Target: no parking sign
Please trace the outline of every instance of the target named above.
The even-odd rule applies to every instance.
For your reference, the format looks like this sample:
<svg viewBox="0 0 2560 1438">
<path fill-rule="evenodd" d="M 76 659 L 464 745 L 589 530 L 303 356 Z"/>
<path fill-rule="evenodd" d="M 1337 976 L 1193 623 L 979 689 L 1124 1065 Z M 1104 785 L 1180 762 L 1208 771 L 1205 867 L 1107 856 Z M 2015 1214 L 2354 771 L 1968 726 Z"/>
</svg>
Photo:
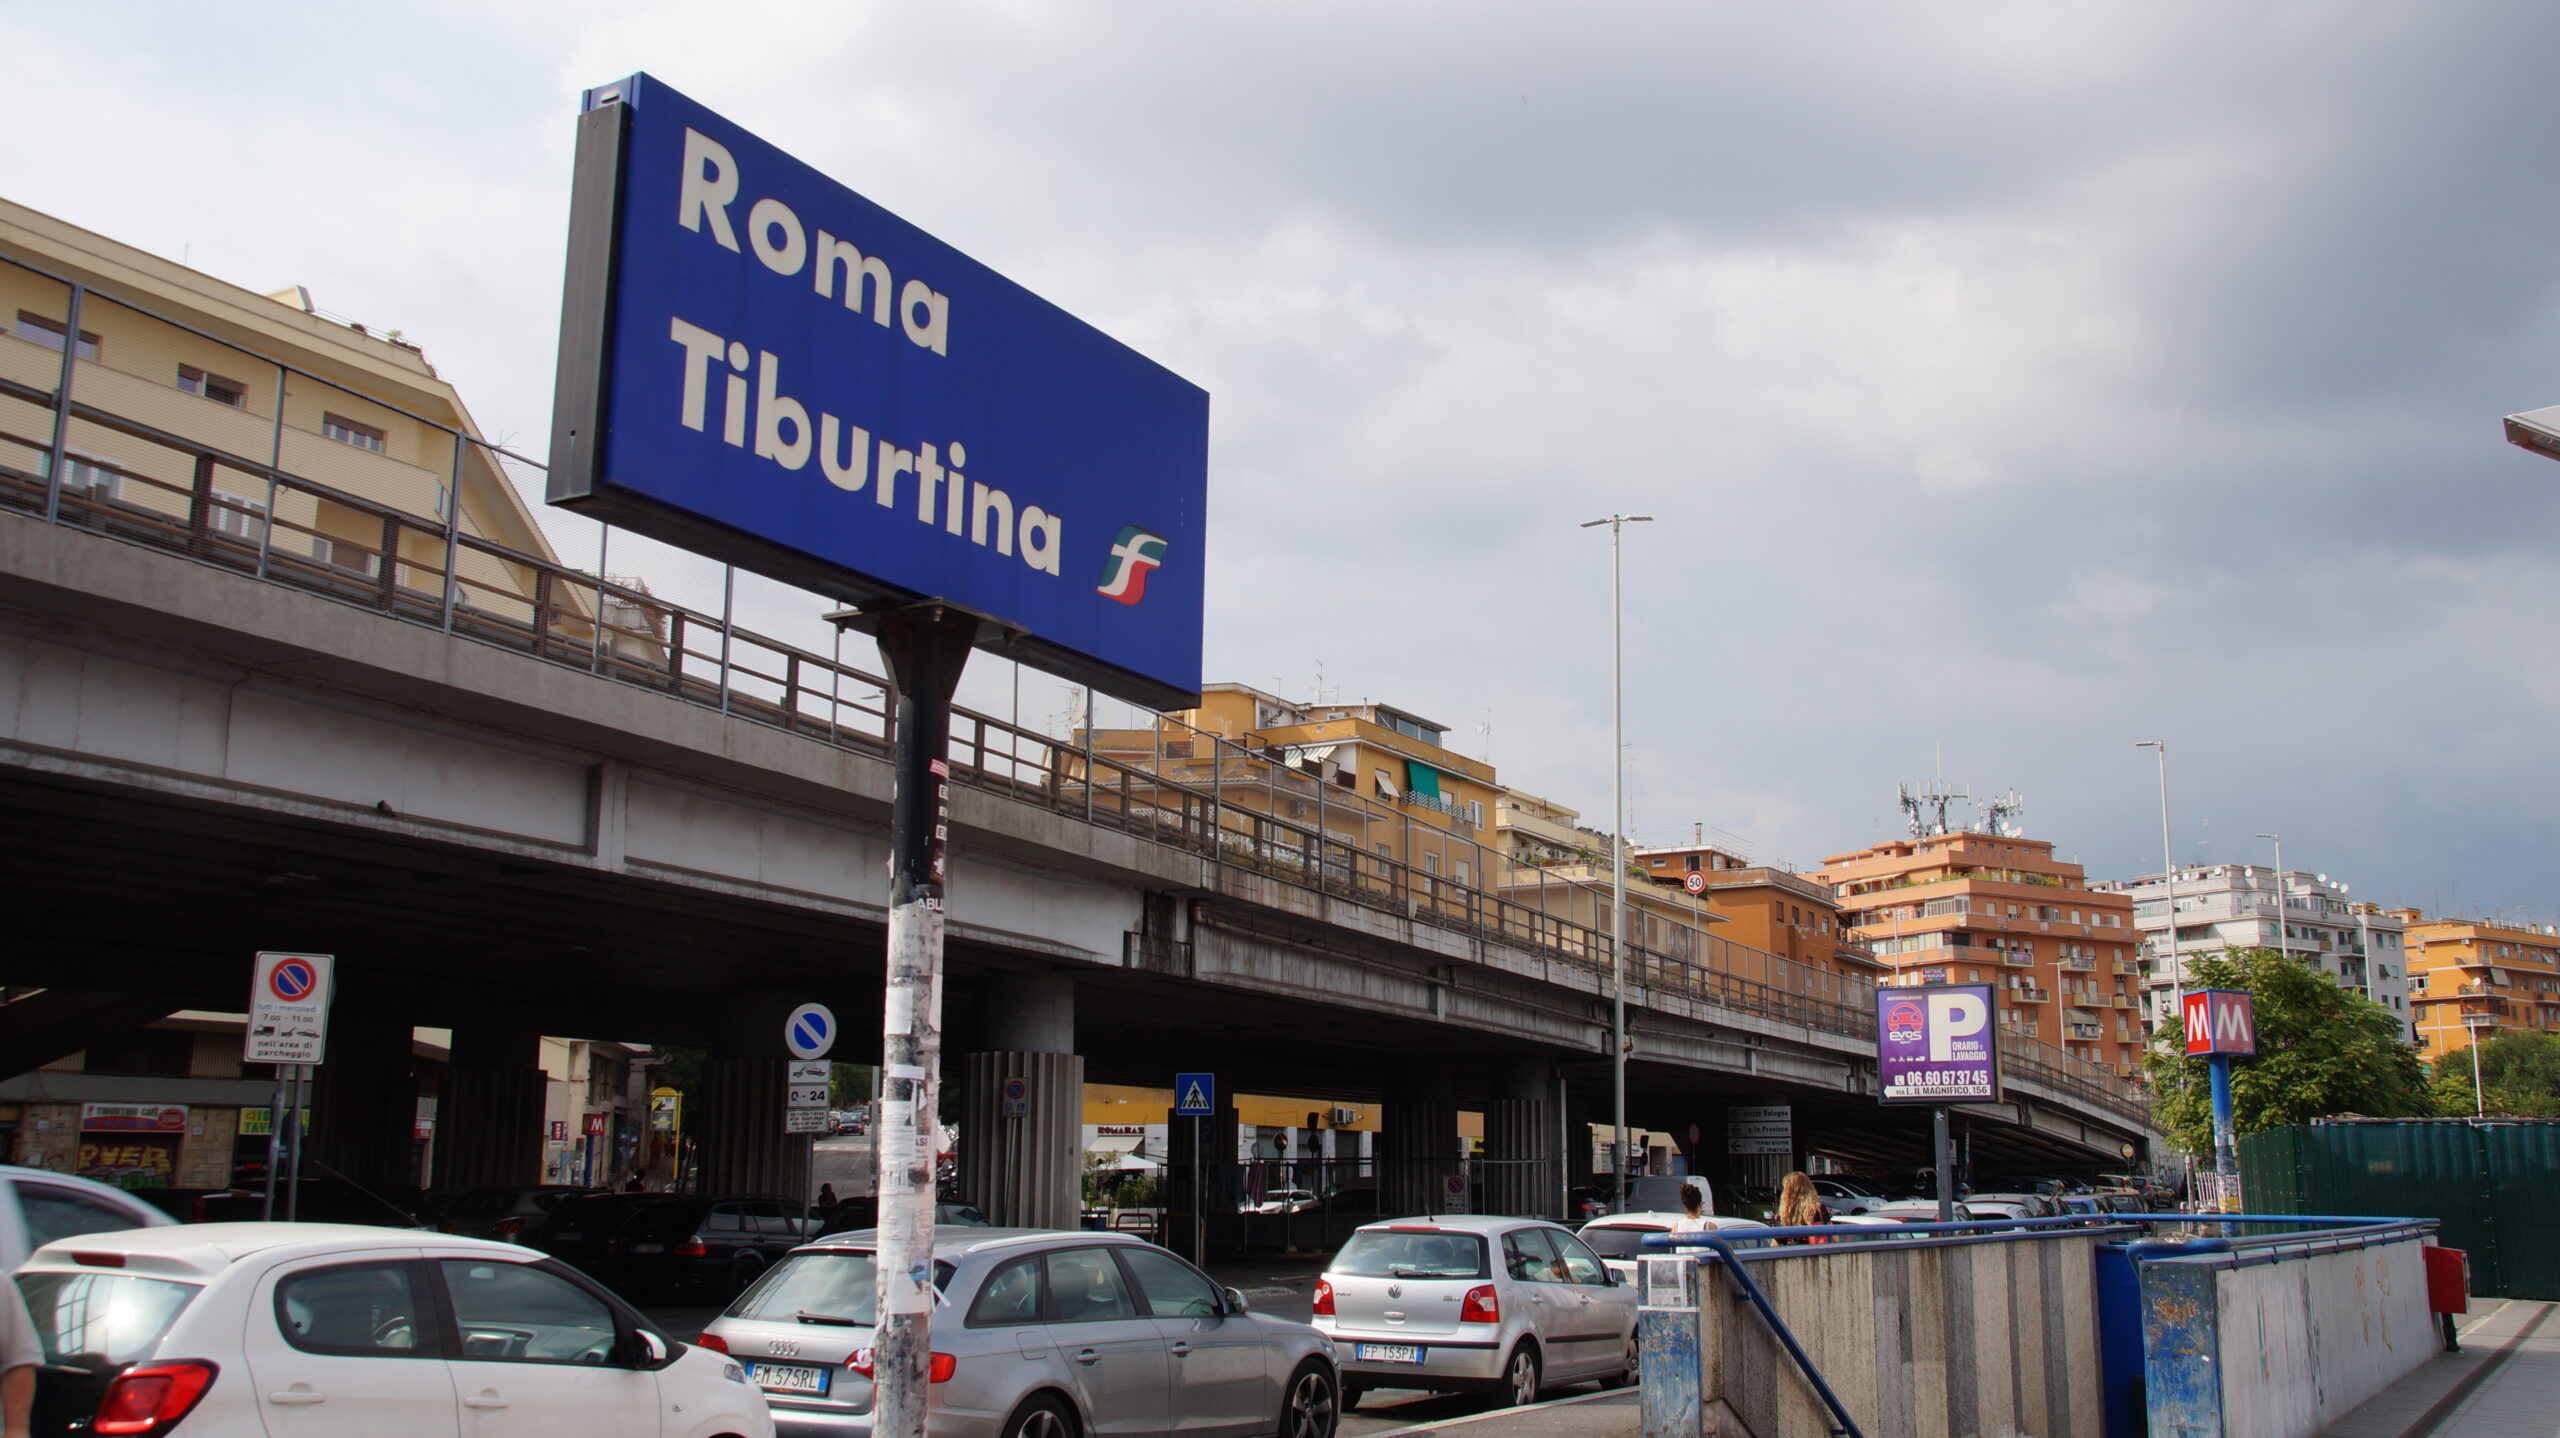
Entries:
<svg viewBox="0 0 2560 1438">
<path fill-rule="evenodd" d="M 326 1026 L 334 959 L 331 955 L 261 952 L 255 957 L 243 1057 L 246 1063 L 318 1064 L 324 1060 Z"/>
</svg>

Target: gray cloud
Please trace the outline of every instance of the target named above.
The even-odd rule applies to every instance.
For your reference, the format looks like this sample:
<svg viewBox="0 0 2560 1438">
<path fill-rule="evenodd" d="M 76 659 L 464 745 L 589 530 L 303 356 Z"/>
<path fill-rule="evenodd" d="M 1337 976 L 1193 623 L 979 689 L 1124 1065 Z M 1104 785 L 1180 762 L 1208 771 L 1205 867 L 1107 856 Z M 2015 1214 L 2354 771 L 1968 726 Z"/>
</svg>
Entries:
<svg viewBox="0 0 2560 1438">
<path fill-rule="evenodd" d="M 22 122 L 78 102 L 85 124 L 0 157 L 0 191 L 262 288 L 299 278 L 335 307 L 419 336 L 492 428 L 541 448 L 574 89 L 646 67 L 1204 384 L 1214 393 L 1211 673 L 1305 691 L 1313 676 L 1450 721 L 1470 753 L 1486 707 L 1506 776 L 1601 816 L 1608 796 L 1606 542 L 1573 524 L 1616 508 L 1661 516 L 1630 538 L 1628 711 L 1639 824 L 1657 838 L 1710 822 L 1798 862 L 1867 842 L 1942 743 L 1950 777 L 2027 790 L 2031 828 L 2110 874 L 2158 863 L 2148 736 L 2173 741 L 2181 844 L 2208 858 L 2256 858 L 2256 830 L 2377 898 L 2547 908 L 2560 678 L 2541 624 L 2560 596 L 2549 546 L 2560 473 L 2498 442 L 2498 414 L 2560 398 L 2550 195 L 2537 163 L 2560 106 L 2536 70 L 2556 27 L 2544 8 L 2136 5 L 1203 7 L 1115 6 L 470 8 L 332 17 L 280 47 L 252 26 L 157 23 L 148 34 L 86 12 L 0 18 Z M 808 623 L 788 596 L 757 594 L 773 627 Z"/>
</svg>

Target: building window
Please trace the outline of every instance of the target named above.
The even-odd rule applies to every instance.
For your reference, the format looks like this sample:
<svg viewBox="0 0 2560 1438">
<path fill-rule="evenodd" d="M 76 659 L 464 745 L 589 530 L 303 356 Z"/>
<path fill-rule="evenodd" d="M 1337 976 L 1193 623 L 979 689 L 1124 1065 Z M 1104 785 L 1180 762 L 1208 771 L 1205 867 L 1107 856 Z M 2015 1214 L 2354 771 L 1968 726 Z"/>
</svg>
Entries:
<svg viewBox="0 0 2560 1438">
<path fill-rule="evenodd" d="M 266 526 L 264 502 L 218 491 L 206 524 L 211 531 L 254 543 L 262 539 Z"/>
<path fill-rule="evenodd" d="M 20 309 L 17 313 L 16 333 L 21 338 L 56 352 L 63 350 L 66 325 Z M 80 334 L 75 356 L 80 360 L 94 362 L 100 358 L 100 342 L 98 334 L 84 330 Z"/>
<path fill-rule="evenodd" d="M 322 432 L 324 437 L 381 454 L 385 452 L 386 433 L 381 429 L 359 423 L 334 414 L 326 414 L 323 419 Z"/>
<path fill-rule="evenodd" d="M 66 459 L 62 488 L 66 494 L 80 493 L 97 500 L 113 500 L 116 496 L 119 471 L 106 461 L 84 458 L 74 454 Z M 48 451 L 38 450 L 35 456 L 35 473 L 40 480 L 50 478 L 52 454 Z"/>
<path fill-rule="evenodd" d="M 245 407 L 245 386 L 240 382 L 213 375 L 192 366 L 182 365 L 178 368 L 177 388 L 185 392 L 202 396 L 235 408 Z"/>
<path fill-rule="evenodd" d="M 1698 872 L 1702 870 L 1701 855 L 1693 853 L 1685 856 L 1685 871 L 1690 872 Z"/>
</svg>

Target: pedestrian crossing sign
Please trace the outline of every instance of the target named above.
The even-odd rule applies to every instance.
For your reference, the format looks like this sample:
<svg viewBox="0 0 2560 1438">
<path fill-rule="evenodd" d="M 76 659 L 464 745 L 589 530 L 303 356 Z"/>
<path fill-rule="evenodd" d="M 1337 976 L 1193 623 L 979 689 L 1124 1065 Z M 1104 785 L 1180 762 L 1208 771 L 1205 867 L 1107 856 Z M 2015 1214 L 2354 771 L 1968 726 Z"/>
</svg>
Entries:
<svg viewBox="0 0 2560 1438">
<path fill-rule="evenodd" d="M 1208 1116 L 1214 1112 L 1215 1082 L 1214 1075 L 1206 1073 L 1177 1074 L 1174 1087 L 1176 1098 L 1174 1113 L 1178 1116 Z"/>
</svg>

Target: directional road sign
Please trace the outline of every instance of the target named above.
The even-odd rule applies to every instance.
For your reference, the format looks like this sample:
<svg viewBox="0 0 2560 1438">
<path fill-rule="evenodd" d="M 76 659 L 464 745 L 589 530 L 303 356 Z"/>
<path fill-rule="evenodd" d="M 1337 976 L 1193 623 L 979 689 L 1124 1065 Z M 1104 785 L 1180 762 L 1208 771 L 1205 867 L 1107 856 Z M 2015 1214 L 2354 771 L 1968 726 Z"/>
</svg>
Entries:
<svg viewBox="0 0 2560 1438">
<path fill-rule="evenodd" d="M 1184 1116 L 1209 1116 L 1215 1112 L 1215 1075 L 1208 1073 L 1186 1073 L 1176 1075 L 1175 1089 L 1176 1099 L 1174 1114 Z"/>
<path fill-rule="evenodd" d="M 803 1060 L 823 1059 L 829 1052 L 836 1037 L 836 1022 L 832 1013 L 824 1004 L 806 1003 L 792 1010 L 784 1027 L 786 1045 L 793 1057 Z"/>
</svg>

